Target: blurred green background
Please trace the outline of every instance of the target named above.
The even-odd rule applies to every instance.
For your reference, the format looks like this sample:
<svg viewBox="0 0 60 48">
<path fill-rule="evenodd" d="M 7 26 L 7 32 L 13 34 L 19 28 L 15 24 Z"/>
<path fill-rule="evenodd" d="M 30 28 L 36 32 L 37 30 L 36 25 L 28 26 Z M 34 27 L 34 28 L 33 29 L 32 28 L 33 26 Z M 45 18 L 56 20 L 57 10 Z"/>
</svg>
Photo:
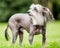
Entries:
<svg viewBox="0 0 60 48">
<path fill-rule="evenodd" d="M 46 6 L 51 10 L 53 14 L 55 19 L 58 20 L 60 20 L 60 0 L 0 0 L 0 22 L 7 22 L 10 17 L 11 16 L 16 13 L 26 13 L 29 8 L 29 6 L 33 3 L 38 3 L 44 6 Z"/>
</svg>

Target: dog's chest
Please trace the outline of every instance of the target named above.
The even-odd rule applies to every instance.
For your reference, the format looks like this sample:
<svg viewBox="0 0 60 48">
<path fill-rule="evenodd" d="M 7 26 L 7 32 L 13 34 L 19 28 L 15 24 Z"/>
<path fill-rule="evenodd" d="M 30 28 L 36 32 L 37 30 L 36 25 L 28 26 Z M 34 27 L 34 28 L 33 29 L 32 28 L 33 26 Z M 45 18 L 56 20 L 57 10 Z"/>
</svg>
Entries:
<svg viewBox="0 0 60 48">
<path fill-rule="evenodd" d="M 33 25 L 44 25 L 44 17 L 42 16 L 38 17 L 31 17 L 32 19 Z"/>
</svg>

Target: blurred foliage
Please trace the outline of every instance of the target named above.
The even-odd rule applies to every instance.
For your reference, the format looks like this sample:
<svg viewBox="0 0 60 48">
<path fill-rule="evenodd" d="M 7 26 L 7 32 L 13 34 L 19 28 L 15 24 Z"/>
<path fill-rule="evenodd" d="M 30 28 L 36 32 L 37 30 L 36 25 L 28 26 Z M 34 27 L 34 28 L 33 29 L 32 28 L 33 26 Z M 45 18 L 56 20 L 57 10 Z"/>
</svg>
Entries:
<svg viewBox="0 0 60 48">
<path fill-rule="evenodd" d="M 54 17 L 55 19 L 59 19 L 60 21 L 60 0 L 56 0 L 58 1 L 53 2 L 53 11 Z"/>
<path fill-rule="evenodd" d="M 0 0 L 0 22 L 9 21 L 7 20 L 11 17 L 10 16 L 16 13 L 23 13 L 27 12 L 27 11 L 29 7 L 32 3 L 37 3 L 41 4 L 50 8 L 54 15 L 55 19 L 60 19 L 60 0 Z"/>
<path fill-rule="evenodd" d="M 31 3 L 32 5 L 32 1 L 30 0 L 0 0 L 0 22 L 3 21 L 1 22 L 7 21 L 8 21 L 8 20 L 12 14 L 14 14 L 20 12 L 26 12 L 27 11 L 29 6 L 30 6 Z"/>
</svg>

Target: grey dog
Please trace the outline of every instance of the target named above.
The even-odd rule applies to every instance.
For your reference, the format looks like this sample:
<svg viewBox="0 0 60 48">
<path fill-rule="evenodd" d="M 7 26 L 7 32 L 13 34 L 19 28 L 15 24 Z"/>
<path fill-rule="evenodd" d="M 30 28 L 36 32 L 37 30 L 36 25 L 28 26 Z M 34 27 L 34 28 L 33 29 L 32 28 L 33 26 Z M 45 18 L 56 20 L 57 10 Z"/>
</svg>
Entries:
<svg viewBox="0 0 60 48">
<path fill-rule="evenodd" d="M 6 28 L 5 32 L 5 36 L 8 41 L 8 32 L 7 34 L 8 27 L 11 29 L 12 33 L 12 43 L 15 43 L 16 41 L 17 35 L 19 35 L 19 43 L 22 44 L 23 38 L 23 29 L 25 29 L 29 34 L 29 43 L 32 44 L 33 39 L 34 35 L 42 34 L 42 48 L 44 48 L 46 37 L 46 22 L 49 20 L 53 20 L 54 19 L 52 14 L 50 10 L 48 8 L 38 4 L 32 4 L 29 9 L 28 12 L 29 13 L 17 13 L 11 16 L 8 22 L 7 28 Z"/>
</svg>

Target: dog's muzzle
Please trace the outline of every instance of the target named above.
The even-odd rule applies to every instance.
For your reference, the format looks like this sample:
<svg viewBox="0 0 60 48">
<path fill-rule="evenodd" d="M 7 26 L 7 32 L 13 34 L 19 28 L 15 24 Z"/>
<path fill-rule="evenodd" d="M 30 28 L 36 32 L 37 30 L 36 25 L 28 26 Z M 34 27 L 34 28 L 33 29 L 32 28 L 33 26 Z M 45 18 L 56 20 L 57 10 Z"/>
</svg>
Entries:
<svg viewBox="0 0 60 48">
<path fill-rule="evenodd" d="M 34 15 L 30 14 L 30 12 L 26 12 L 30 15 L 28 16 L 32 16 Z"/>
</svg>

